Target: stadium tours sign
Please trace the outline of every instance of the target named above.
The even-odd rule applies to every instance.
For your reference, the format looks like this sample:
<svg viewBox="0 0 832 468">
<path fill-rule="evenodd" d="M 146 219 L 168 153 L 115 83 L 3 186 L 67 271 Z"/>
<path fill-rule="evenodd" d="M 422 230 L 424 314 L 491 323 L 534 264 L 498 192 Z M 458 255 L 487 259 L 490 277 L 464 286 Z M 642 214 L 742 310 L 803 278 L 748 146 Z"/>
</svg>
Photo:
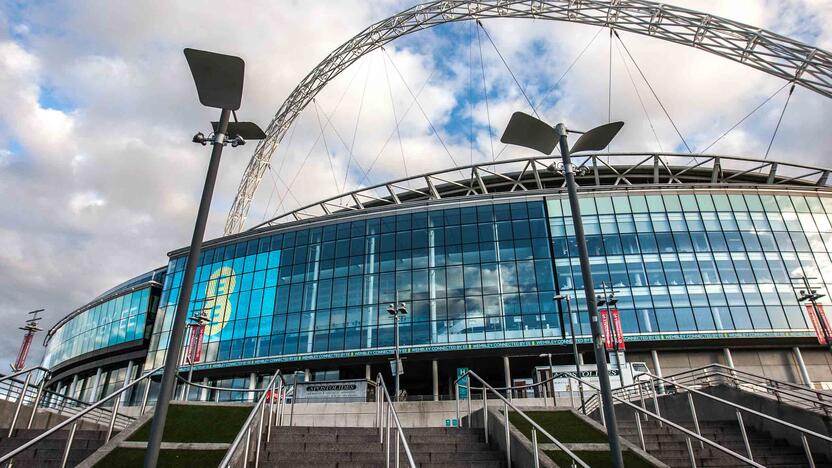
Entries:
<svg viewBox="0 0 832 468">
<path fill-rule="evenodd" d="M 367 380 L 361 379 L 356 380 L 327 381 L 313 382 L 298 382 L 296 385 L 296 397 L 298 401 L 305 402 L 361 402 L 366 401 L 368 385 Z"/>
</svg>

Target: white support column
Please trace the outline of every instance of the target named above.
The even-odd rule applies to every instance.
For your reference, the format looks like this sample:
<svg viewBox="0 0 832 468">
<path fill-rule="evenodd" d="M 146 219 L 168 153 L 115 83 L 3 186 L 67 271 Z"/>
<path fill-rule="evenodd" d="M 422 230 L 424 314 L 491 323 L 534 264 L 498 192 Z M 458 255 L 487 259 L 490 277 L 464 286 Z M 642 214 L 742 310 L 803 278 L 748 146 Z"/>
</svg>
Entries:
<svg viewBox="0 0 832 468">
<path fill-rule="evenodd" d="M 505 383 L 505 387 L 511 387 L 511 381 L 512 383 L 509 356 L 503 356 L 504 373 Z M 507 390 L 507 396 L 510 401 L 513 395 L 513 391 Z M 469 392 L 469 398 L 471 397 Z"/>
<path fill-rule="evenodd" d="M 78 376 L 79 375 L 75 374 L 72 379 L 71 383 L 70 383 L 68 391 L 65 396 L 75 399 L 75 391 L 77 384 L 78 380 Z"/>
<path fill-rule="evenodd" d="M 370 364 L 366 364 L 365 367 L 365 378 L 368 380 L 373 380 L 372 375 L 371 365 Z"/>
<path fill-rule="evenodd" d="M 252 372 L 250 375 L 249 380 L 249 387 L 248 385 L 249 390 L 253 390 L 256 389 L 257 379 L 257 374 Z M 254 392 L 248 392 L 247 397 L 247 401 L 253 401 L 257 398 Z"/>
<path fill-rule="evenodd" d="M 811 379 L 807 368 L 803 359 L 802 354 L 799 347 L 795 346 L 793 349 L 793 354 L 799 370 L 803 384 L 810 388 L 813 388 L 813 383 Z"/>
<path fill-rule="evenodd" d="M 307 382 L 311 381 L 311 370 L 308 368 L 304 370 L 304 381 Z"/>
<path fill-rule="evenodd" d="M 439 393 L 438 370 L 438 361 L 434 359 L 432 362 L 432 383 L 433 401 L 439 401 Z"/>
<path fill-rule="evenodd" d="M 200 389 L 200 393 L 199 400 L 202 401 L 207 401 L 209 396 L 208 389 L 206 388 L 202 388 Z M 203 378 L 202 384 L 207 386 L 209 383 L 208 377 L 204 377 L 206 378 Z"/>
<path fill-rule="evenodd" d="M 654 370 L 654 374 L 658 377 L 663 377 L 661 366 L 658 354 L 656 350 L 651 350 L 651 356 L 653 364 Z M 657 384 L 659 393 L 664 393 L 664 389 L 665 387 L 663 382 L 659 381 Z"/>
<path fill-rule="evenodd" d="M 90 395 L 90 403 L 98 401 L 98 396 L 100 392 L 100 388 L 99 387 L 101 382 L 102 368 L 100 367 L 96 369 L 96 374 L 94 380 L 92 393 Z"/>
<path fill-rule="evenodd" d="M 729 348 L 728 349 L 727 347 L 723 349 L 724 356 L 726 363 L 726 364 L 729 368 L 734 369 L 735 367 L 733 359 L 732 354 Z"/>
</svg>

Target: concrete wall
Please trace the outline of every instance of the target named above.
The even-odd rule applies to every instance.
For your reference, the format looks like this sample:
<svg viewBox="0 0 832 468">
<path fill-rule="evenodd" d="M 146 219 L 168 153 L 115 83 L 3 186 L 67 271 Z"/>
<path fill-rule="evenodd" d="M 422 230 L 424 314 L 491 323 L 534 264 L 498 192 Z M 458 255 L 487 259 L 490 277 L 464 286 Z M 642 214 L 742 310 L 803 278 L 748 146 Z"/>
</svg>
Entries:
<svg viewBox="0 0 832 468">
<path fill-rule="evenodd" d="M 741 370 L 770 378 L 799 384 L 803 383 L 792 348 L 782 348 L 752 349 L 730 348 L 735 368 Z M 728 365 L 723 348 L 704 350 L 657 350 L 663 376 L 667 376 L 714 363 Z M 832 389 L 832 354 L 819 348 L 806 348 L 800 347 L 801 351 L 811 379 L 817 388 L 821 382 L 828 382 Z M 652 372 L 656 372 L 650 351 L 627 352 L 627 362 L 645 362 Z"/>
</svg>

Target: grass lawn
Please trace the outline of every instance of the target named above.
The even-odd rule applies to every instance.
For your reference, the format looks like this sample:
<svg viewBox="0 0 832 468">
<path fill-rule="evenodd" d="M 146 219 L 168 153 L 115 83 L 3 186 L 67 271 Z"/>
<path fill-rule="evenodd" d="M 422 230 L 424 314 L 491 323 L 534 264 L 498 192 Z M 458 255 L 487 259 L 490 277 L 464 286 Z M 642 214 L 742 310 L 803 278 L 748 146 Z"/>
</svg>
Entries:
<svg viewBox="0 0 832 468">
<path fill-rule="evenodd" d="M 157 467 L 196 468 L 217 467 L 226 451 L 206 450 L 161 450 Z M 116 448 L 96 465 L 96 468 L 124 468 L 143 467 L 145 449 Z"/>
<path fill-rule="evenodd" d="M 569 411 L 527 411 L 527 415 L 558 440 L 565 443 L 607 443 L 607 436 L 594 428 Z M 511 412 L 509 418 L 511 423 L 527 437 L 531 441 L 531 424 L 524 418 L 515 412 Z M 538 433 L 538 443 L 552 443 L 544 436 Z"/>
<path fill-rule="evenodd" d="M 171 404 L 168 411 L 163 440 L 165 442 L 218 443 L 231 443 L 253 408 L 245 406 L 182 405 Z M 137 431 L 127 439 L 131 441 L 147 441 L 150 428 L 150 420 Z"/>
<path fill-rule="evenodd" d="M 574 453 L 591 467 L 596 468 L 605 468 L 613 466 L 609 452 L 593 451 L 575 451 Z M 648 468 L 652 466 L 631 452 L 625 451 L 622 454 L 626 468 Z M 558 451 L 545 451 L 546 455 L 559 466 L 564 467 L 570 466 L 570 458 L 564 452 Z"/>
</svg>

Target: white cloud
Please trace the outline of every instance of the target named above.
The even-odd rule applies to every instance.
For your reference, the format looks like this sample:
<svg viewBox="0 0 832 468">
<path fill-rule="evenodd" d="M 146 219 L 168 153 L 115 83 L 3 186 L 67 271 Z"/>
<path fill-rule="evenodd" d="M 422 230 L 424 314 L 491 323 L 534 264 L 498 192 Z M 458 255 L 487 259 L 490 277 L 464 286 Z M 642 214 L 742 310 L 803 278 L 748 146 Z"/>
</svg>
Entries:
<svg viewBox="0 0 832 468">
<path fill-rule="evenodd" d="M 187 244 L 208 159 L 208 149 L 188 142 L 197 130 L 206 131 L 217 113 L 199 105 L 180 49 L 187 46 L 243 55 L 247 63 L 244 99 L 239 118 L 266 124 L 297 83 L 329 52 L 375 21 L 411 5 L 403 2 L 358 2 L 259 1 L 246 3 L 246 15 L 215 15 L 222 2 L 117 2 L 91 1 L 22 5 L 13 25 L 0 10 L 0 108 L 15 110 L 0 115 L 0 136 L 6 149 L 0 151 L 0 198 L 14 202 L 0 205 L 0 308 L 13 322 L 21 312 L 45 305 L 49 323 L 122 280 L 166 263 L 164 252 Z M 486 39 L 482 37 L 489 94 L 488 111 L 483 100 L 460 114 L 475 116 L 473 147 L 465 130 L 450 134 L 441 128 L 452 122 L 451 112 L 467 99 L 469 75 L 480 90 L 479 50 L 459 41 L 472 31 L 471 23 L 461 23 L 459 38 L 424 31 L 387 46 L 387 53 L 406 79 L 407 88 L 381 50 L 369 54 L 337 77 L 315 98 L 323 120 L 333 113 L 324 133 L 331 160 L 326 157 L 313 104 L 307 107 L 272 159 L 279 189 L 273 191 L 272 175 L 267 173 L 253 204 L 249 225 L 272 213 L 284 197 L 284 209 L 314 202 L 343 188 L 349 150 L 353 148 L 348 188 L 405 176 L 453 165 L 427 120 L 437 126 L 447 148 L 459 164 L 491 159 L 490 120 L 495 140 L 512 111 L 528 106 Z M 706 145 L 781 85 L 781 81 L 698 50 L 623 33 L 626 43 L 693 147 Z M 595 28 L 567 23 L 523 20 L 485 21 L 492 37 L 535 101 L 540 99 L 592 36 Z M 825 0 L 750 1 L 678 2 L 830 47 L 832 43 L 832 7 Z M 585 127 L 607 121 L 608 37 L 603 31 L 585 56 L 565 79 L 561 90 L 539 105 L 543 117 Z M 830 101 L 799 87 L 793 98 L 770 157 L 830 165 L 825 152 L 832 142 L 822 126 L 832 115 Z M 615 150 L 655 150 L 656 143 L 620 58 L 614 48 L 612 117 L 628 121 Z M 759 157 L 765 150 L 785 97 L 784 93 L 711 150 Z M 218 236 L 254 143 L 225 151 L 207 236 Z M 679 145 L 678 137 L 643 83 L 637 84 L 665 151 Z M 17 333 L 0 333 L 0 358 L 11 358 L 17 347 Z M 394 125 L 390 93 L 401 125 Z M 285 185 L 295 179 L 291 194 L 284 196 Z M 409 94 L 420 92 L 417 106 Z M 361 171 L 373 169 L 366 181 Z M 509 149 L 503 159 L 518 153 Z M 504 147 L 495 141 L 495 153 Z"/>
</svg>

